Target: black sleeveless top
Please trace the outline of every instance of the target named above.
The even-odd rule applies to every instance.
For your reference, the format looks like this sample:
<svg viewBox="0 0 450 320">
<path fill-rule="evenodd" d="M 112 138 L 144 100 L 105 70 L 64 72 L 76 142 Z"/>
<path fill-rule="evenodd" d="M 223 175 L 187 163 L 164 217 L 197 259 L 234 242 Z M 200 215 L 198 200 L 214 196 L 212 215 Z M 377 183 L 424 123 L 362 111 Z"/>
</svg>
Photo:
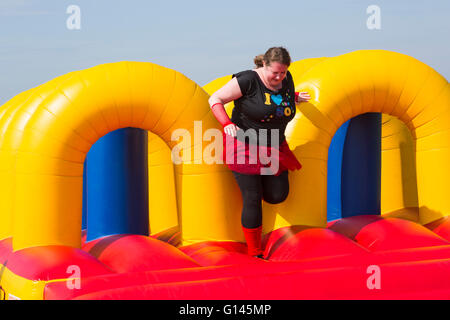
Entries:
<svg viewBox="0 0 450 320">
<path fill-rule="evenodd" d="M 257 141 L 248 137 L 253 135 L 247 135 L 247 140 L 239 130 L 237 134 L 237 139 L 253 144 L 261 144 L 266 145 L 265 140 L 267 135 L 267 146 L 272 145 L 271 134 L 273 130 L 278 130 L 278 147 L 285 139 L 285 130 L 288 122 L 294 118 L 296 110 L 295 103 L 295 89 L 292 77 L 288 70 L 286 76 L 283 80 L 281 89 L 275 92 L 266 87 L 260 78 L 257 72 L 252 70 L 248 70 L 233 75 L 237 80 L 243 95 L 242 97 L 234 101 L 235 107 L 232 113 L 231 121 L 246 132 L 250 129 L 255 129 Z"/>
</svg>

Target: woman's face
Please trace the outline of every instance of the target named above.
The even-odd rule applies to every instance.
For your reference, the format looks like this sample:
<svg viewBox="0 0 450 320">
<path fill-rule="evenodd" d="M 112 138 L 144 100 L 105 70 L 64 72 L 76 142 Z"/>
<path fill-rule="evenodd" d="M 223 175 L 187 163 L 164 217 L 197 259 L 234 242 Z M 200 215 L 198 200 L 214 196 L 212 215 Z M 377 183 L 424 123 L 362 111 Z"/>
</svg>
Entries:
<svg viewBox="0 0 450 320">
<path fill-rule="evenodd" d="M 289 67 L 285 65 L 278 62 L 273 62 L 267 66 L 264 62 L 264 68 L 266 79 L 271 86 L 276 87 L 282 82 L 286 75 L 288 68 Z"/>
</svg>

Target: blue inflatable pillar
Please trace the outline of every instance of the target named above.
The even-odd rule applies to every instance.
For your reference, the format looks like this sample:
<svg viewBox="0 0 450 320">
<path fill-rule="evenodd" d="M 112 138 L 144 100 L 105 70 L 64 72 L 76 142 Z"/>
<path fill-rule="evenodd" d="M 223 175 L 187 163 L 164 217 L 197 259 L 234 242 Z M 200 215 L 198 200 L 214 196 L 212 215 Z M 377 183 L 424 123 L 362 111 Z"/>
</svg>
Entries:
<svg viewBox="0 0 450 320">
<path fill-rule="evenodd" d="M 327 209 L 328 221 L 351 216 L 370 214 L 380 214 L 381 182 L 381 113 L 367 113 L 358 116 L 348 121 L 338 129 L 331 142 L 328 155 L 327 198 Z"/>
<path fill-rule="evenodd" d="M 349 124 L 351 120 L 347 120 L 337 131 L 333 137 L 328 153 L 327 186 L 327 219 L 330 221 L 342 218 L 341 184 L 342 176 L 342 168 L 343 152 Z"/>
<path fill-rule="evenodd" d="M 86 230 L 87 228 L 87 209 L 86 205 L 87 195 L 87 177 L 86 173 L 87 169 L 87 158 L 86 156 L 83 167 L 83 190 L 82 209 L 82 230 Z"/>
<path fill-rule="evenodd" d="M 145 130 L 134 128 L 125 128 L 111 132 L 97 141 L 92 147 L 88 154 L 86 162 L 85 207 L 87 218 L 87 242 L 104 236 L 116 234 L 132 234 L 149 235 L 148 208 L 148 134 Z"/>
<path fill-rule="evenodd" d="M 342 180 L 342 216 L 346 217 L 358 215 L 376 214 L 380 215 L 381 183 L 381 113 L 366 113 L 352 119 L 349 125 L 343 153 Z"/>
</svg>

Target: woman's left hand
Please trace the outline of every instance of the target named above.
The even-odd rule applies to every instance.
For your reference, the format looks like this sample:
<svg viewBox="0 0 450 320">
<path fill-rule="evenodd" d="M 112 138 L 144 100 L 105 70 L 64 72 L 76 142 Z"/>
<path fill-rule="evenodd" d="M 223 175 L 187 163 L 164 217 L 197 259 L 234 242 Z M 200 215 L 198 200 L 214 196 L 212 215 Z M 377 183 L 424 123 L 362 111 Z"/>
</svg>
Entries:
<svg viewBox="0 0 450 320">
<path fill-rule="evenodd" d="M 296 103 L 304 102 L 308 102 L 311 98 L 310 94 L 307 92 L 299 92 L 297 96 L 296 94 Z"/>
</svg>

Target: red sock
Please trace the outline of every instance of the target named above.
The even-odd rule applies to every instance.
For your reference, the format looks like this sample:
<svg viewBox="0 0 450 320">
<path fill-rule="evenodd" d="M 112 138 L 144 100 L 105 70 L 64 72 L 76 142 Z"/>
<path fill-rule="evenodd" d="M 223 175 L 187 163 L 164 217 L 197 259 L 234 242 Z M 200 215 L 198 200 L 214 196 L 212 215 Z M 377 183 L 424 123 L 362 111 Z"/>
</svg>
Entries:
<svg viewBox="0 0 450 320">
<path fill-rule="evenodd" d="M 242 227 L 247 244 L 248 250 L 248 254 L 252 256 L 255 256 L 260 255 L 263 253 L 261 247 L 261 238 L 262 226 L 255 228 L 248 228 Z"/>
</svg>

